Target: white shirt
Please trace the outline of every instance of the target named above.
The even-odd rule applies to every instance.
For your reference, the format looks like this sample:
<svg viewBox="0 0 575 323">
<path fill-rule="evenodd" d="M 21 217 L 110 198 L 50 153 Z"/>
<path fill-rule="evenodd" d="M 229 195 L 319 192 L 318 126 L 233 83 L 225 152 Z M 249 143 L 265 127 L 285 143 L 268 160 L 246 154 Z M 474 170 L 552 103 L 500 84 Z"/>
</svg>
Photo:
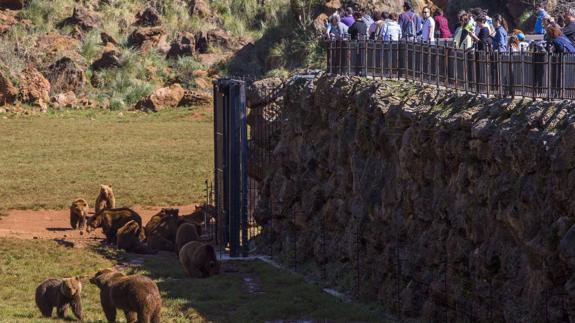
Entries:
<svg viewBox="0 0 575 323">
<path fill-rule="evenodd" d="M 433 41 L 435 40 L 434 36 L 435 24 L 434 18 L 429 17 L 424 20 L 423 24 L 422 33 L 422 40 L 425 41 Z M 433 32 L 431 32 L 432 27 L 433 28 Z"/>
<path fill-rule="evenodd" d="M 382 36 L 385 41 L 397 41 L 402 38 L 402 33 L 400 25 L 395 21 L 388 20 L 386 24 L 384 32 L 382 32 Z"/>
</svg>

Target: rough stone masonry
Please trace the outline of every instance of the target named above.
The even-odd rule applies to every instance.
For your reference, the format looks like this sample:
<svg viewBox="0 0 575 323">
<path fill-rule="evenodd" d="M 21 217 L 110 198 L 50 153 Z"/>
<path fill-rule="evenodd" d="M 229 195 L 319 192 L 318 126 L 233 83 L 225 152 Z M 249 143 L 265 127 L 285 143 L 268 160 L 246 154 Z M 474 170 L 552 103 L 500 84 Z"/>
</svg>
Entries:
<svg viewBox="0 0 575 323">
<path fill-rule="evenodd" d="M 279 141 L 273 152 L 274 162 L 260 188 L 261 199 L 255 215 L 263 230 L 261 247 L 297 270 L 336 286 L 366 301 L 378 303 L 401 318 L 418 318 L 425 321 L 562 322 L 575 320 L 575 197 L 575 104 L 571 102 L 543 102 L 478 97 L 404 82 L 388 82 L 336 76 L 321 76 L 311 81 L 299 80 L 288 86 L 283 101 L 283 123 Z"/>
</svg>

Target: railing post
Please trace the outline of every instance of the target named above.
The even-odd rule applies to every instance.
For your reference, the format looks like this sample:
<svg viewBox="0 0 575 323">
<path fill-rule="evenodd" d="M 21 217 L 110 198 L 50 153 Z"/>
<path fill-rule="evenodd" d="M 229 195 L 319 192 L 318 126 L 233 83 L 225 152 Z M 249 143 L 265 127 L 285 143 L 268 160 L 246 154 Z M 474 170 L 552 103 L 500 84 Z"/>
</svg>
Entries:
<svg viewBox="0 0 575 323">
<path fill-rule="evenodd" d="M 521 96 L 524 97 L 525 95 L 525 64 L 524 51 L 522 46 L 521 49 L 520 55 L 521 69 Z"/>
<path fill-rule="evenodd" d="M 368 75 L 368 69 L 369 71 L 368 64 L 368 48 L 369 44 L 367 38 L 364 41 L 365 54 L 363 58 L 364 58 L 364 76 L 367 77 Z"/>
<path fill-rule="evenodd" d="M 551 98 L 551 75 L 552 71 L 551 67 L 552 67 L 551 59 L 554 54 L 548 54 L 547 57 L 547 71 L 548 69 L 547 76 L 547 100 L 548 102 Z"/>
<path fill-rule="evenodd" d="M 416 53 L 415 38 L 413 38 L 412 41 L 412 80 L 415 84 L 416 80 L 416 63 L 415 65 L 416 59 Z"/>
<path fill-rule="evenodd" d="M 487 93 L 486 93 L 489 98 L 490 95 L 491 86 L 490 88 L 491 79 L 491 58 L 493 54 L 494 56 L 493 52 L 489 51 L 485 51 L 486 65 L 485 75 L 486 83 L 486 89 Z"/>
<path fill-rule="evenodd" d="M 424 44 L 426 44 L 422 41 L 420 41 L 419 44 L 420 44 L 419 49 L 420 47 L 420 84 L 423 85 L 424 81 Z"/>
<path fill-rule="evenodd" d="M 468 78 L 467 59 L 467 49 L 464 49 L 463 52 L 464 59 L 463 60 L 463 74 L 464 84 L 464 90 L 467 95 L 468 91 Z"/>
<path fill-rule="evenodd" d="M 436 87 L 439 88 L 439 50 L 439 45 L 438 43 L 435 47 L 434 45 L 435 51 L 435 64 L 436 82 Z"/>
<path fill-rule="evenodd" d="M 559 57 L 561 66 L 560 68 L 561 74 L 560 95 L 560 99 L 564 99 L 565 97 L 565 85 L 566 81 L 565 72 L 565 54 L 561 54 Z"/>
<path fill-rule="evenodd" d="M 446 88 L 449 88 L 449 49 L 447 45 L 448 44 L 444 44 L 444 84 Z"/>
<path fill-rule="evenodd" d="M 515 80 L 513 72 L 513 62 L 514 62 L 513 58 L 513 54 L 514 53 L 510 52 L 508 58 L 509 56 L 508 63 L 509 84 L 510 94 L 512 99 L 515 98 Z"/>
</svg>

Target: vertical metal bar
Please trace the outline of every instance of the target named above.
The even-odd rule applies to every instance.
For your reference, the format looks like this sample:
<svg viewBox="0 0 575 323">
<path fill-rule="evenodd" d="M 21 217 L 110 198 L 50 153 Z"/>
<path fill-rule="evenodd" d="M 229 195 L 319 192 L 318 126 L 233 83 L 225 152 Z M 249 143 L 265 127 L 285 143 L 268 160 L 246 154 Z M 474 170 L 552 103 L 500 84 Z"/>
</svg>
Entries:
<svg viewBox="0 0 575 323">
<path fill-rule="evenodd" d="M 491 58 L 493 54 L 492 52 L 485 51 L 486 65 L 485 75 L 487 95 L 489 98 L 490 94 L 491 72 Z"/>
<path fill-rule="evenodd" d="M 513 53 L 510 52 L 508 58 L 509 56 L 508 65 L 508 74 L 509 84 L 510 94 L 511 98 L 515 98 L 515 80 L 513 72 L 513 61 L 514 63 L 513 56 L 514 58 Z"/>
<path fill-rule="evenodd" d="M 449 89 L 449 48 L 448 48 L 446 43 L 444 43 L 444 79 L 445 87 Z"/>
<path fill-rule="evenodd" d="M 459 49 L 456 49 L 454 52 L 454 68 L 455 88 L 456 92 L 459 92 L 458 83 L 458 59 Z"/>
<path fill-rule="evenodd" d="M 521 47 L 520 57 L 521 67 L 521 93 L 522 97 L 525 97 L 525 60 L 523 47 Z"/>
<path fill-rule="evenodd" d="M 561 85 L 560 94 L 560 99 L 564 99 L 565 97 L 565 87 L 566 81 L 565 70 L 565 59 L 566 55 L 563 54 L 559 57 L 560 59 L 561 68 L 560 66 L 561 76 L 561 82 L 560 87 Z"/>
<path fill-rule="evenodd" d="M 463 60 L 463 65 L 464 63 L 463 70 L 464 86 L 464 90 L 467 95 L 468 91 L 468 78 L 467 59 L 467 49 L 464 49 L 463 52 L 464 59 Z"/>
<path fill-rule="evenodd" d="M 368 39 L 364 40 L 365 53 L 364 58 L 364 62 L 365 66 L 364 71 L 364 76 L 367 77 L 368 75 L 368 48 L 369 44 L 367 40 Z"/>
<path fill-rule="evenodd" d="M 440 56 L 439 53 L 440 53 L 438 44 L 435 47 L 434 45 L 435 51 L 435 64 L 436 88 L 439 88 L 440 76 L 439 78 L 440 73 L 439 64 L 440 60 Z"/>
<path fill-rule="evenodd" d="M 547 57 L 547 98 L 545 99 L 550 100 L 551 98 L 551 75 L 552 69 L 551 71 L 552 64 L 551 59 L 554 54 L 550 54 L 552 55 L 546 55 Z"/>
</svg>

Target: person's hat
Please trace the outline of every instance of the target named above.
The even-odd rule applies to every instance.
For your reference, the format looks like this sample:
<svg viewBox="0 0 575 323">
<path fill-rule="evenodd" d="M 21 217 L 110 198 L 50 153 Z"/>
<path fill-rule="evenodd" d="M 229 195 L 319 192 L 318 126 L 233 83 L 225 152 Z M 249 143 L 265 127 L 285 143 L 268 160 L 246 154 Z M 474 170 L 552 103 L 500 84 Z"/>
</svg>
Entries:
<svg viewBox="0 0 575 323">
<path fill-rule="evenodd" d="M 520 42 L 521 41 L 525 40 L 525 35 L 523 33 L 519 33 L 517 34 L 517 38 Z"/>
</svg>

